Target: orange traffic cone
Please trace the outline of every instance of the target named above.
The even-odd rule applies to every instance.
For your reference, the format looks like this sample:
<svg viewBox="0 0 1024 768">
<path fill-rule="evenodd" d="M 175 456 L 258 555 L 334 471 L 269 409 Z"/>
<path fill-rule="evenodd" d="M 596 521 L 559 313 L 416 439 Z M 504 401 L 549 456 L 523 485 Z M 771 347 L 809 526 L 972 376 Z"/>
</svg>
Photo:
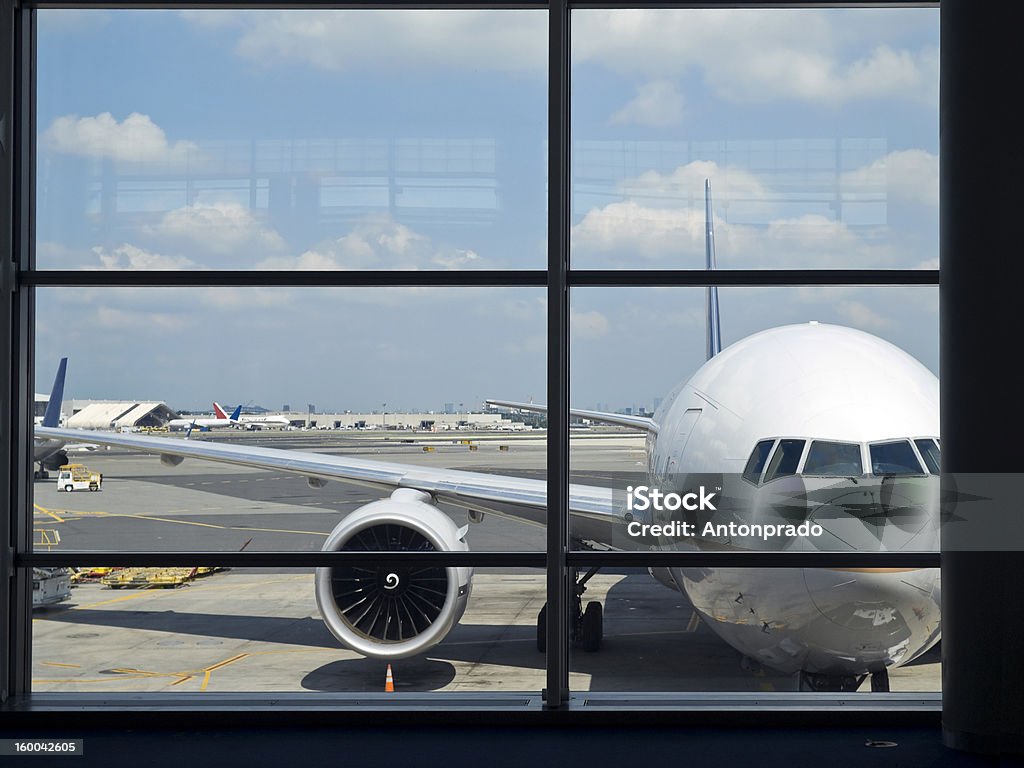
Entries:
<svg viewBox="0 0 1024 768">
<path fill-rule="evenodd" d="M 387 667 L 385 687 L 385 692 L 393 692 L 395 691 L 393 678 L 391 665 L 389 663 Z"/>
</svg>

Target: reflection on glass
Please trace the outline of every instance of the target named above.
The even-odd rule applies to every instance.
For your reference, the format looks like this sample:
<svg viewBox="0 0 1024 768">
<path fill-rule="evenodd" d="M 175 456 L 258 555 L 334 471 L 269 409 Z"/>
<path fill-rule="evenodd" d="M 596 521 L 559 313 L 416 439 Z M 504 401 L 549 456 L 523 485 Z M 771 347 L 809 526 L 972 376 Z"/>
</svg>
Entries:
<svg viewBox="0 0 1024 768">
<path fill-rule="evenodd" d="M 711 180 L 719 268 L 937 268 L 938 259 L 938 9 L 740 9 L 582 9 L 573 12 L 572 123 L 572 261 L 577 268 L 704 268 L 704 182 Z"/>
<path fill-rule="evenodd" d="M 42 269 L 542 269 L 545 263 L 546 17 L 538 10 L 456 11 L 72 11 L 53 9 L 39 13 L 37 262 Z M 129 69 L 109 51 L 137 52 Z"/>
</svg>

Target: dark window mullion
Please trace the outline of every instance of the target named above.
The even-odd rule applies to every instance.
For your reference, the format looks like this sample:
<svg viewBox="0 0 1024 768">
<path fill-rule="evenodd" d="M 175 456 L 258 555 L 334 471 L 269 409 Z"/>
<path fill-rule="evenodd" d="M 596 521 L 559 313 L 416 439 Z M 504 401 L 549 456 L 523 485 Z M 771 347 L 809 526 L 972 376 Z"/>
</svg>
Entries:
<svg viewBox="0 0 1024 768">
<path fill-rule="evenodd" d="M 551 0 L 548 13 L 549 36 L 548 105 L 548 267 L 547 462 L 547 547 L 546 676 L 545 706 L 550 709 L 564 708 L 568 703 L 569 627 L 568 623 L 569 591 L 566 555 L 568 550 L 569 454 L 568 414 L 569 376 L 568 324 L 569 302 L 568 285 L 570 205 L 570 96 L 570 13 L 568 0 Z"/>
</svg>

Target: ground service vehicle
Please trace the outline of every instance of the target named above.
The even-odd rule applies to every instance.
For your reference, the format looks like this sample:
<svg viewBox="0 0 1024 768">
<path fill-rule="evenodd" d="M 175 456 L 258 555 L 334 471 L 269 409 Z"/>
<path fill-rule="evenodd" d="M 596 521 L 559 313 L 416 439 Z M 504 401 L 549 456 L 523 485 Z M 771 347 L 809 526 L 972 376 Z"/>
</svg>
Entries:
<svg viewBox="0 0 1024 768">
<path fill-rule="evenodd" d="M 68 492 L 86 489 L 90 491 L 97 491 L 102 490 L 102 475 L 97 472 L 92 472 L 82 464 L 67 464 L 60 467 L 57 479 L 57 490 Z"/>
</svg>

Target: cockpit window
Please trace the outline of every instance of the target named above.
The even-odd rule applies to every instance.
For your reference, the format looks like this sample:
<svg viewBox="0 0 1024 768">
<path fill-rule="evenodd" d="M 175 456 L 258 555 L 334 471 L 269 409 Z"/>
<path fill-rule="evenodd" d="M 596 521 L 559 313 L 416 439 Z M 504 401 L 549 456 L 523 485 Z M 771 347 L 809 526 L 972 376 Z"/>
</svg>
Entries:
<svg viewBox="0 0 1024 768">
<path fill-rule="evenodd" d="M 872 467 L 872 473 L 876 475 L 901 475 L 924 474 L 922 469 L 908 441 L 903 440 L 891 442 L 873 444 L 869 445 Z"/>
<path fill-rule="evenodd" d="M 795 475 L 806 441 L 793 439 L 785 439 L 780 441 L 771 458 L 765 478 L 765 482 L 787 475 Z"/>
<path fill-rule="evenodd" d="M 940 474 L 940 450 L 936 440 L 928 439 L 918 439 L 914 441 L 928 469 L 931 474 Z"/>
<path fill-rule="evenodd" d="M 759 481 L 761 474 L 772 447 L 775 441 L 772 439 L 759 441 L 756 445 L 753 450 L 743 471 L 743 478 L 755 484 Z"/>
<path fill-rule="evenodd" d="M 803 471 L 804 475 L 813 475 L 838 477 L 858 476 L 863 473 L 860 444 L 815 440 L 811 444 Z"/>
</svg>

